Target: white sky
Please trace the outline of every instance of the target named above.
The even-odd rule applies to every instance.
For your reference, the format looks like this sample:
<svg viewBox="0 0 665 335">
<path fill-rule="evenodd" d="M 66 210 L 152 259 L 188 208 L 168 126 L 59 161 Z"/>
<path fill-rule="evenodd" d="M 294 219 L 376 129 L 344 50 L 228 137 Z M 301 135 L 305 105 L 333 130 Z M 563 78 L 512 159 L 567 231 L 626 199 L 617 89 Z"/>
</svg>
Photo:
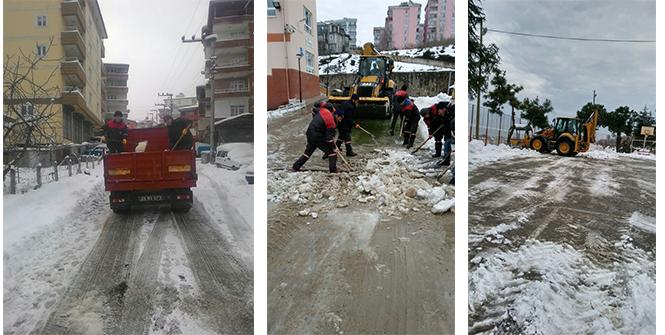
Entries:
<svg viewBox="0 0 665 335">
<path fill-rule="evenodd" d="M 142 120 L 150 110 L 159 108 L 154 103 L 163 103 L 163 97 L 158 96 L 159 91 L 177 94 L 182 92 L 187 96 L 195 96 L 195 86 L 204 83 L 204 78 L 200 73 L 204 66 L 203 46 L 200 42 L 183 44 L 180 37 L 184 35 L 189 39 L 195 34 L 200 39 L 201 28 L 206 22 L 209 0 L 99 0 L 101 10 L 108 36 L 105 41 L 106 55 L 103 61 L 107 63 L 125 63 L 129 64 L 129 118 L 135 120 Z"/>
<path fill-rule="evenodd" d="M 357 18 L 357 34 L 358 46 L 368 42 L 373 42 L 373 28 L 384 25 L 387 14 L 388 6 L 399 5 L 404 0 L 393 0 L 389 1 L 375 0 L 317 0 L 317 7 L 318 21 L 323 21 L 336 19 L 349 18 Z M 422 1 L 414 1 L 414 3 L 421 3 L 421 23 L 424 18 L 423 13 L 426 1 Z"/>
<path fill-rule="evenodd" d="M 484 38 L 484 44 L 494 43 L 498 46 L 501 59 L 500 68 L 507 71 L 506 76 L 509 82 L 524 86 L 524 90 L 518 94 L 519 99 L 540 97 L 541 101 L 548 97 L 552 102 L 555 116 L 572 116 L 585 104 L 592 101 L 594 89 L 597 95 L 596 103 L 603 104 L 609 112 L 621 106 L 627 106 L 639 112 L 646 105 L 653 112 L 656 107 L 656 43 L 619 43 L 559 40 L 509 35 L 489 31 Z M 533 34 L 602 39 L 656 40 L 656 20 L 655 1 L 484 1 L 482 5 L 487 19 L 486 28 L 490 29 Z"/>
</svg>

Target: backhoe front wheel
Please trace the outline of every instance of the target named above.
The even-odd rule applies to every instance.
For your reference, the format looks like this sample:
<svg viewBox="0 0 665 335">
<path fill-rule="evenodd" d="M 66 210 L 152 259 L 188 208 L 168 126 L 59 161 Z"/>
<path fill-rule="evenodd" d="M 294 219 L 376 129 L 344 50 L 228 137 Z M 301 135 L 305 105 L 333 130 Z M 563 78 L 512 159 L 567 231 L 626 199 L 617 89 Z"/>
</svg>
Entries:
<svg viewBox="0 0 665 335">
<path fill-rule="evenodd" d="M 556 147 L 557 153 L 562 156 L 572 156 L 574 152 L 574 144 L 568 139 L 565 139 L 565 138 L 558 141 Z"/>
<path fill-rule="evenodd" d="M 547 145 L 542 137 L 536 137 L 531 140 L 530 146 L 532 149 L 542 153 L 548 152 Z"/>
</svg>

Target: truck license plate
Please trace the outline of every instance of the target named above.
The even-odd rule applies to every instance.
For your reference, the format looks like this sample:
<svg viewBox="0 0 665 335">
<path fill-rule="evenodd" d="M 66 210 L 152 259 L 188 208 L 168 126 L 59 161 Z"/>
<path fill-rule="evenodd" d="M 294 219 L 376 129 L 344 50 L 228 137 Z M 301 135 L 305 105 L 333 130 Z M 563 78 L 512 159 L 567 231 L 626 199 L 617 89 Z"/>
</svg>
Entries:
<svg viewBox="0 0 665 335">
<path fill-rule="evenodd" d="M 158 196 L 160 195 L 156 196 L 140 196 L 139 199 L 140 202 L 147 202 L 158 201 L 162 201 L 162 196 Z"/>
</svg>

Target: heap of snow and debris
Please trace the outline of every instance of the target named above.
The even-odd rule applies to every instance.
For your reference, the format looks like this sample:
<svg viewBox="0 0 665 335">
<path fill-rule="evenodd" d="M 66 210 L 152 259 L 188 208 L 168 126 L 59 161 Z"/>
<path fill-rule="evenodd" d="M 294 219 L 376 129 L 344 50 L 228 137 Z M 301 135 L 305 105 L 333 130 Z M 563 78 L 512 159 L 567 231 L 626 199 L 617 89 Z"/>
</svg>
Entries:
<svg viewBox="0 0 665 335">
<path fill-rule="evenodd" d="M 595 144 L 591 144 L 588 152 L 578 154 L 581 156 L 585 156 L 591 158 L 603 160 L 610 159 L 618 159 L 624 157 L 647 159 L 656 160 L 656 154 L 642 155 L 636 151 L 632 153 L 617 153 L 615 148 L 609 147 L 605 147 Z"/>
<path fill-rule="evenodd" d="M 342 53 L 342 54 L 319 56 L 319 74 L 341 74 L 356 73 L 358 69 L 357 67 L 361 56 L 357 54 Z M 436 47 L 419 48 L 415 49 L 397 50 L 381 52 L 381 54 L 405 57 L 447 61 L 454 62 L 455 52 L 454 46 L 434 46 Z M 424 65 L 395 61 L 394 64 L 394 72 L 429 72 L 454 71 L 454 69 L 444 68 L 436 66 Z M 353 60 L 354 65 L 350 65 Z"/>
<path fill-rule="evenodd" d="M 267 117 L 268 121 L 269 121 L 275 118 L 278 118 L 286 114 L 300 110 L 304 109 L 306 106 L 306 102 L 300 102 L 296 99 L 290 99 L 288 104 L 280 106 L 278 109 L 272 110 L 267 110 Z"/>
<path fill-rule="evenodd" d="M 297 173 L 282 171 L 273 171 L 268 180 L 268 200 L 275 202 L 288 202 L 296 204 L 303 209 L 298 213 L 303 216 L 310 215 L 315 218 L 337 207 L 347 207 L 353 202 L 374 205 L 381 213 L 389 216 L 405 214 L 414 211 L 428 210 L 434 213 L 443 213 L 451 210 L 454 214 L 454 198 L 455 188 L 451 185 L 442 185 L 431 181 L 440 171 L 424 172 L 418 170 L 420 164 L 416 157 L 409 153 L 401 151 L 375 149 L 373 158 L 366 160 L 362 166 L 356 161 L 356 170 L 343 174 L 329 174 L 325 172 Z"/>
</svg>

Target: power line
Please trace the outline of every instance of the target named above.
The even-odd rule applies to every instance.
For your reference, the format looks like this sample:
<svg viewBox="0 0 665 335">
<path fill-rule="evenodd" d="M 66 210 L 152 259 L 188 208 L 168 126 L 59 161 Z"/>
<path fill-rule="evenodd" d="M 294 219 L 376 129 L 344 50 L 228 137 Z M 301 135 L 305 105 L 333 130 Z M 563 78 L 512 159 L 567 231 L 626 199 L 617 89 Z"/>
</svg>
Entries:
<svg viewBox="0 0 665 335">
<path fill-rule="evenodd" d="M 176 68 L 176 70 L 173 74 L 173 77 L 168 78 L 165 82 L 165 86 L 174 85 L 176 84 L 170 82 L 177 76 L 179 80 L 179 78 L 186 69 L 186 65 L 181 71 L 181 67 L 183 63 L 183 61 L 187 58 L 187 54 L 183 54 L 183 58 L 180 61 L 180 62 Z M 194 55 L 196 55 L 195 49 L 191 49 L 191 45 L 188 45 L 188 51 L 190 50 L 194 50 L 194 51 L 189 58 L 188 63 L 192 60 Z M 202 25 L 205 20 L 207 16 L 204 15 L 199 25 L 200 26 Z M 184 52 L 187 53 L 187 51 Z M 183 44 L 182 42 L 181 45 Z"/>
<path fill-rule="evenodd" d="M 608 42 L 631 43 L 655 43 L 655 40 L 637 40 L 615 39 L 602 39 L 588 38 L 570 37 L 566 37 L 547 35 L 532 34 L 526 33 L 513 32 L 491 29 L 487 29 L 487 31 L 491 32 L 507 34 L 523 36 L 555 39 L 566 40 L 586 41 L 601 42 Z"/>
</svg>

